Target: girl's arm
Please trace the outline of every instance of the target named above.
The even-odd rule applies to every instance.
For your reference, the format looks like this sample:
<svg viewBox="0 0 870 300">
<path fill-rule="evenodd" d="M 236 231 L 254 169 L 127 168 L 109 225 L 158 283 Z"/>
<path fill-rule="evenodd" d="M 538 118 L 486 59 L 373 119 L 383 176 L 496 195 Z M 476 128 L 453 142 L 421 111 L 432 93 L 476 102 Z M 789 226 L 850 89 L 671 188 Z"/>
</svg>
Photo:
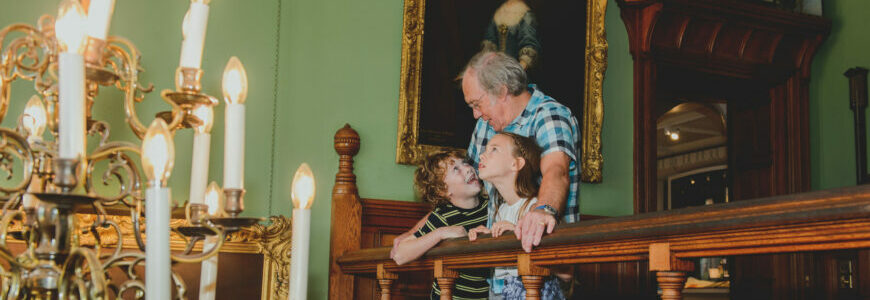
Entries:
<svg viewBox="0 0 870 300">
<path fill-rule="evenodd" d="M 442 240 L 452 238 L 463 237 L 467 235 L 466 230 L 461 226 L 448 226 L 438 228 L 433 231 L 418 238 L 413 236 L 402 241 L 394 248 L 395 252 L 393 258 L 397 265 L 402 265 L 408 262 L 415 260 L 423 255 L 427 251 L 436 245 Z"/>
</svg>

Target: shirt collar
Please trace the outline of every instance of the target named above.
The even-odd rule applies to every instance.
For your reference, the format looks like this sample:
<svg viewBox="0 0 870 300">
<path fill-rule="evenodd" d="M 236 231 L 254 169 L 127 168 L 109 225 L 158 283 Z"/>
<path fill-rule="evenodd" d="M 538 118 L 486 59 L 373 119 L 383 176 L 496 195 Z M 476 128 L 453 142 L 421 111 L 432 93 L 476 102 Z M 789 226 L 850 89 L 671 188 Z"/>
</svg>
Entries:
<svg viewBox="0 0 870 300">
<path fill-rule="evenodd" d="M 539 90 L 537 88 L 536 84 L 528 84 L 528 90 L 532 95 L 530 99 L 522 113 L 517 117 L 506 127 L 519 126 L 521 127 L 528 123 L 532 116 L 536 107 L 542 102 L 544 98 L 544 94 Z"/>
</svg>

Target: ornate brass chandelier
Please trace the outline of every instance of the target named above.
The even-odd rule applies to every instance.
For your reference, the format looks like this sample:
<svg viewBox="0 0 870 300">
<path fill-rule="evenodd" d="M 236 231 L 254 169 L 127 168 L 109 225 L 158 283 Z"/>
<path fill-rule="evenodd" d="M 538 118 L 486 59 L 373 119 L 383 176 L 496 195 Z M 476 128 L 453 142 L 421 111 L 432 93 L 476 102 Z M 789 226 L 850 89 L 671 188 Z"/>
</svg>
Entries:
<svg viewBox="0 0 870 300">
<path fill-rule="evenodd" d="M 43 15 L 35 25 L 13 24 L 0 31 L 0 123 L 7 116 L 13 83 L 17 80 L 32 81 L 36 93 L 20 115 L 15 128 L 0 128 L 0 172 L 7 175 L 0 185 L 0 200 L 4 201 L 0 223 L 0 257 L 9 267 L 0 267 L 3 299 L 111 299 L 116 298 L 185 299 L 185 284 L 170 268 L 171 264 L 201 262 L 217 254 L 227 234 L 257 223 L 262 219 L 238 216 L 243 210 L 244 102 L 247 91 L 246 73 L 240 62 L 233 56 L 224 73 L 223 94 L 227 102 L 224 189 L 225 201 L 220 201 L 215 184 L 210 187 L 210 196 L 206 197 L 209 134 L 217 99 L 202 92 L 200 66 L 209 0 L 192 0 L 184 22 L 184 42 L 174 90 L 164 90 L 160 96 L 172 109 L 158 114 L 148 128 L 137 117 L 136 107 L 154 87 L 139 83 L 140 53 L 131 42 L 121 37 L 107 35 L 115 0 L 63 0 L 57 18 Z M 182 253 L 170 254 L 169 247 L 171 201 L 167 184 L 174 162 L 174 132 L 185 129 L 195 130 L 190 202 L 186 205 L 187 225 L 172 229 L 187 237 L 187 249 Z M 93 118 L 92 109 L 100 103 L 94 100 L 102 89 L 121 90 L 127 123 L 136 137 L 142 140 L 141 146 L 122 141 L 110 141 L 110 124 Z M 127 214 L 131 219 L 133 232 L 124 234 L 118 223 L 109 218 L 110 212 Z M 122 251 L 122 241 L 131 235 L 139 249 Z M 24 250 L 14 251 L 7 243 L 7 238 L 22 240 Z M 89 211 L 97 216 L 80 220 L 76 212 Z M 192 251 L 194 244 L 207 239 L 201 253 Z M 89 136 L 99 142 L 89 151 L 87 141 Z"/>
</svg>

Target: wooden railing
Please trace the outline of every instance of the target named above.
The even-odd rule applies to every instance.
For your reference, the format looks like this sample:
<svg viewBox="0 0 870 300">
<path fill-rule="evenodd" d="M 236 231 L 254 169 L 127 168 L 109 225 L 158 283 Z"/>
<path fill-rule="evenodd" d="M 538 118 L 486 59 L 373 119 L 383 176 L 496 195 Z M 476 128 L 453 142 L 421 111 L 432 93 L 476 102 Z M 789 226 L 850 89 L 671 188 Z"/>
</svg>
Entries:
<svg viewBox="0 0 870 300">
<path fill-rule="evenodd" d="M 504 266 L 517 266 L 530 295 L 538 294 L 532 287 L 540 286 L 542 276 L 549 274 L 547 267 L 568 264 L 649 260 L 650 271 L 657 271 L 658 281 L 665 294 L 662 299 L 678 299 L 685 279 L 685 272 L 693 269 L 692 263 L 685 259 L 699 257 L 865 248 L 870 247 L 870 185 L 846 188 L 655 213 L 582 222 L 557 227 L 555 232 L 544 237 L 540 245 L 530 253 L 523 252 L 518 241 L 511 235 L 493 239 L 487 238 L 474 242 L 461 239 L 446 241 L 429 251 L 421 259 L 399 267 L 389 257 L 390 247 L 357 250 L 344 255 L 337 259 L 342 271 L 351 275 L 374 276 L 382 283 L 382 294 L 389 295 L 390 281 L 403 272 L 432 270 L 438 279 L 453 277 L 457 269 Z"/>
<path fill-rule="evenodd" d="M 523 252 L 518 241 L 511 235 L 495 238 L 483 238 L 475 242 L 459 239 L 445 241 L 414 262 L 398 267 L 389 257 L 390 248 L 351 249 L 353 245 L 338 246 L 348 250 L 340 252 L 333 244 L 334 265 L 341 273 L 329 276 L 364 276 L 376 278 L 380 284 L 382 299 L 389 299 L 394 281 L 404 272 L 431 271 L 444 290 L 450 289 L 458 270 L 483 267 L 516 266 L 526 288 L 528 299 L 537 299 L 543 278 L 551 273 L 549 268 L 560 265 L 628 261 L 649 261 L 649 270 L 656 272 L 658 283 L 663 292 L 662 299 L 680 299 L 687 272 L 694 268 L 690 258 L 703 257 L 847 249 L 870 248 L 870 185 L 759 199 L 630 216 L 586 221 L 558 226 L 554 233 L 545 236 L 539 246 L 530 253 Z M 353 279 L 349 285 L 330 285 L 330 295 L 353 295 Z M 333 242 L 336 242 L 335 232 L 349 226 L 361 226 L 333 219 Z M 333 212 L 340 208 L 333 201 Z"/>
</svg>

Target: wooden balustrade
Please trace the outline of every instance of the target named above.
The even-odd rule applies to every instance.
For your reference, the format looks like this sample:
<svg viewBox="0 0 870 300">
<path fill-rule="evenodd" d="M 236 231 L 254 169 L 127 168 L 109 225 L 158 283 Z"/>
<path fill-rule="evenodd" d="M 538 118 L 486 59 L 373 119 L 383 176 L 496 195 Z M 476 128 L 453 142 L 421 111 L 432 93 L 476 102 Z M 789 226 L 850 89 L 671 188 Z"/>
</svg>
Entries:
<svg viewBox="0 0 870 300">
<path fill-rule="evenodd" d="M 517 266 L 527 291 L 528 299 L 536 299 L 543 277 L 549 274 L 549 268 L 560 265 L 617 262 L 648 261 L 650 271 L 655 271 L 663 299 L 680 299 L 687 272 L 694 269 L 690 259 L 701 257 L 870 248 L 870 185 L 827 190 L 621 217 L 583 221 L 578 223 L 561 225 L 530 253 L 523 252 L 518 241 L 510 234 L 497 238 L 483 237 L 475 242 L 459 239 L 444 241 L 417 260 L 398 267 L 389 257 L 390 247 L 362 249 L 361 232 L 371 232 L 375 237 L 383 233 L 396 233 L 395 228 L 384 229 L 383 214 L 394 215 L 391 222 L 406 222 L 408 227 L 425 213 L 417 206 L 408 202 L 361 199 L 358 194 L 353 173 L 353 157 L 359 149 L 359 136 L 347 125 L 336 134 L 336 150 L 339 154 L 340 166 L 333 192 L 333 205 L 330 283 L 330 299 L 356 299 L 367 283 L 378 284 L 381 299 L 389 299 L 396 291 L 397 284 L 410 272 L 430 271 L 442 287 L 450 287 L 460 269 L 506 266 Z M 377 246 L 388 244 L 387 240 L 378 237 L 376 242 L 366 241 Z M 442 299 L 449 299 L 449 289 L 442 292 Z M 376 278 L 376 282 L 364 282 L 361 278 Z"/>
<path fill-rule="evenodd" d="M 494 238 L 485 238 L 472 242 L 462 239 L 446 240 L 418 260 L 399 267 L 389 257 L 389 247 L 363 249 L 343 254 L 337 261 L 343 273 L 359 276 L 374 276 L 432 269 L 439 281 L 451 277 L 442 275 L 459 269 L 505 266 L 518 266 L 530 296 L 537 294 L 541 275 L 546 275 L 547 268 L 558 265 L 623 261 L 650 260 L 650 271 L 656 271 L 664 299 L 681 299 L 680 292 L 686 279 L 685 272 L 694 268 L 686 258 L 845 249 L 870 248 L 870 186 L 852 187 L 775 197 L 615 218 L 587 221 L 559 226 L 554 233 L 544 237 L 540 245 L 530 253 L 523 252 L 518 241 L 511 235 Z"/>
</svg>

